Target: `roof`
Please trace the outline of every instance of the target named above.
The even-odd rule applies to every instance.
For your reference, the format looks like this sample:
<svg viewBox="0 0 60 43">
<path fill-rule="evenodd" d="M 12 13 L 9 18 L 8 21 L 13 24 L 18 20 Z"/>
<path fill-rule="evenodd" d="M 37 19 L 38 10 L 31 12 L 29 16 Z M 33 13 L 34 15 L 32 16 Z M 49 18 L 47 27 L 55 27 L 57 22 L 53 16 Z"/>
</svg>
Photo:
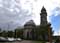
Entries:
<svg viewBox="0 0 60 43">
<path fill-rule="evenodd" d="M 41 10 L 41 12 L 46 11 L 45 7 L 43 6 Z"/>
<path fill-rule="evenodd" d="M 30 21 L 26 22 L 24 26 L 35 26 L 35 24 L 33 20 L 28 20 Z"/>
</svg>

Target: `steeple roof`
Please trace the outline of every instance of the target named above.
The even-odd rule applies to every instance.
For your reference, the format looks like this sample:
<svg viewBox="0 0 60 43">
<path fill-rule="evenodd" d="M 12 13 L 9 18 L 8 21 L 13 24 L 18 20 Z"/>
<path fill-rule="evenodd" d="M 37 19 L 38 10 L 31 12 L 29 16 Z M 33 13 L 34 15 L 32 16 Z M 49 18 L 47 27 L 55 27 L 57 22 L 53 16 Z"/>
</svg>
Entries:
<svg viewBox="0 0 60 43">
<path fill-rule="evenodd" d="M 41 10 L 41 12 L 46 11 L 45 7 L 43 6 Z"/>
</svg>

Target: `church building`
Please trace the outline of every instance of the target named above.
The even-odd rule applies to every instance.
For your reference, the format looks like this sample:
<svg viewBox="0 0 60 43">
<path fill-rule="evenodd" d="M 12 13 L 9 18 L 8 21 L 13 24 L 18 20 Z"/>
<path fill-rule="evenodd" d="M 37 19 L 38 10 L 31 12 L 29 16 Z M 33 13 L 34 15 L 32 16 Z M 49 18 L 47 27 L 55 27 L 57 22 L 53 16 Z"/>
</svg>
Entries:
<svg viewBox="0 0 60 43">
<path fill-rule="evenodd" d="M 52 24 L 48 23 L 47 18 L 47 13 L 45 7 L 44 9 L 44 5 L 41 10 L 40 16 L 41 18 L 40 22 L 41 21 L 39 26 L 38 27 L 40 28 L 37 28 L 37 27 L 33 21 L 34 20 L 31 20 L 27 22 L 26 23 L 24 26 L 24 30 L 23 35 L 24 39 L 33 39 L 44 40 L 48 40 L 50 36 L 51 38 L 52 34 L 52 30 L 51 25 Z"/>
</svg>

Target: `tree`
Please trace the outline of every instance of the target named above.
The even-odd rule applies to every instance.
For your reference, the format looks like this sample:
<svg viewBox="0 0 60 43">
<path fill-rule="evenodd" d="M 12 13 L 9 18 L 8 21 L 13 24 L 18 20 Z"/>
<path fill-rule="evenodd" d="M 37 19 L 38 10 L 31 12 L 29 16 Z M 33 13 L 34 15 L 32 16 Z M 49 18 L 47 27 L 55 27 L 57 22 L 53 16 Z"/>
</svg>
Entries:
<svg viewBox="0 0 60 43">
<path fill-rule="evenodd" d="M 23 38 L 23 29 L 15 29 L 15 35 L 13 35 L 17 38 Z"/>
<path fill-rule="evenodd" d="M 9 37 L 13 37 L 14 33 L 13 35 L 13 31 L 9 31 L 7 32 L 8 36 Z"/>
<path fill-rule="evenodd" d="M 1 31 L 1 27 L 0 30 L 0 37 L 2 35 Z"/>
<path fill-rule="evenodd" d="M 2 32 L 2 36 L 5 37 L 7 37 L 7 33 L 4 29 Z"/>
</svg>

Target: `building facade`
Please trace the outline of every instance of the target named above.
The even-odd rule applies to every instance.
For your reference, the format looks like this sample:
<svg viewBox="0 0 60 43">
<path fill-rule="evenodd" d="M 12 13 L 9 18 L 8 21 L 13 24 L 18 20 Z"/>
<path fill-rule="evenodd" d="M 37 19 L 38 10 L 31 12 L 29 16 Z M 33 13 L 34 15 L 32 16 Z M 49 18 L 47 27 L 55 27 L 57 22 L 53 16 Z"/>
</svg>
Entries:
<svg viewBox="0 0 60 43">
<path fill-rule="evenodd" d="M 36 26 L 33 20 L 31 20 L 25 23 L 27 24 L 24 25 L 24 29 L 23 38 L 26 39 L 32 39 L 33 35 L 32 31 L 35 31 L 33 30 L 37 27 Z"/>
<path fill-rule="evenodd" d="M 47 18 L 47 13 L 45 8 L 43 7 L 42 7 L 40 15 L 41 16 L 41 20 L 39 21 L 41 21 L 40 26 L 37 26 L 40 28 L 37 28 L 37 27 L 33 21 L 34 20 L 31 20 L 27 22 L 26 23 L 24 26 L 24 31 L 23 35 L 24 39 L 32 39 L 45 40 L 49 40 L 50 37 L 51 39 L 52 32 L 52 28 L 50 27 L 51 25 L 52 24 L 48 23 Z"/>
</svg>

